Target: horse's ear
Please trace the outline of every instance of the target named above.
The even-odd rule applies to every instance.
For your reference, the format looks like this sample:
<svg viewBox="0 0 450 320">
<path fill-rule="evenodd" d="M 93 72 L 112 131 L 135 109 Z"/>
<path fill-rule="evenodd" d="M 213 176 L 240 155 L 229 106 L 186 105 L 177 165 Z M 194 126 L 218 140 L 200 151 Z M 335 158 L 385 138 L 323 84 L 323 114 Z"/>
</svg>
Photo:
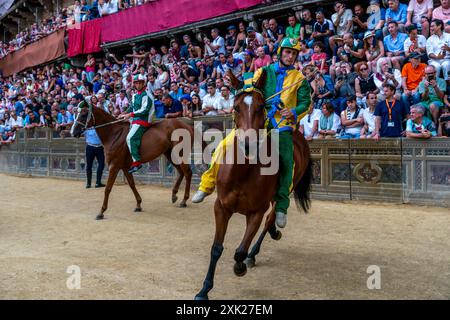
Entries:
<svg viewBox="0 0 450 320">
<path fill-rule="evenodd" d="M 267 77 L 267 72 L 264 67 L 263 69 L 262 67 L 261 72 L 261 73 L 257 81 L 254 83 L 253 87 L 261 91 L 263 90 Z"/>
<path fill-rule="evenodd" d="M 227 70 L 226 75 L 229 78 L 231 87 L 234 89 L 239 89 L 240 85 L 240 82 L 236 77 L 231 71 L 232 70 Z"/>
</svg>

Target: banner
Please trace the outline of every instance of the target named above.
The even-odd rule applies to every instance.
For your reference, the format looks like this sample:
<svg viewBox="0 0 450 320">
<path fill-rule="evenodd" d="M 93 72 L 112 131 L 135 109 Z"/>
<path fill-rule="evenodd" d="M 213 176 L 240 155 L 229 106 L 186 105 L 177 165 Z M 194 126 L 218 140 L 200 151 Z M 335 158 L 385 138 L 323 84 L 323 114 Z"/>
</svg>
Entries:
<svg viewBox="0 0 450 320">
<path fill-rule="evenodd" d="M 9 76 L 13 74 L 38 65 L 57 59 L 65 54 L 64 40 L 65 30 L 61 29 L 33 43 L 26 46 L 18 51 L 8 54 L 7 56 L 0 60 L 0 72 L 5 76 Z"/>
<path fill-rule="evenodd" d="M 101 42 L 106 43 L 129 39 L 138 36 L 181 26 L 219 16 L 260 4 L 264 1 L 262 0 L 210 0 L 206 1 L 202 0 L 159 0 L 161 1 L 152 2 L 113 14 L 102 18 L 102 25 Z"/>
<path fill-rule="evenodd" d="M 86 54 L 101 51 L 101 43 L 102 25 L 103 19 L 96 19 L 94 20 L 88 21 L 73 25 L 67 28 L 68 34 L 68 46 L 67 53 L 68 57 L 73 57 L 82 54 Z"/>
</svg>

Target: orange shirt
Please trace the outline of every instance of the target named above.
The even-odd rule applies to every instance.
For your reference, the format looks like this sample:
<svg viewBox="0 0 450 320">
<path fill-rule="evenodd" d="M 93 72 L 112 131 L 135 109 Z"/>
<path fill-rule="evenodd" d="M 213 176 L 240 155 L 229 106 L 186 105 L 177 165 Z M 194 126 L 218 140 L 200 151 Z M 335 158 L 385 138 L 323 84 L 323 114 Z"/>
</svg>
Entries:
<svg viewBox="0 0 450 320">
<path fill-rule="evenodd" d="M 406 85 L 408 90 L 412 90 L 416 89 L 421 81 L 425 74 L 425 68 L 427 65 L 423 63 L 419 63 L 418 67 L 414 69 L 411 63 L 409 62 L 404 65 L 404 66 L 402 70 L 402 77 L 406 77 Z"/>
</svg>

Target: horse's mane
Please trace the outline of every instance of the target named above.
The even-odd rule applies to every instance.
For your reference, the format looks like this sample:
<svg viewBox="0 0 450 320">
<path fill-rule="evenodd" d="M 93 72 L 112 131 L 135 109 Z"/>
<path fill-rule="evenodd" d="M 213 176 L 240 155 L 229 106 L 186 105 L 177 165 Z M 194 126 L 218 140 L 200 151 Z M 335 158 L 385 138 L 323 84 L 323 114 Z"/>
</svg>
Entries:
<svg viewBox="0 0 450 320">
<path fill-rule="evenodd" d="M 94 113 L 98 112 L 99 113 L 105 118 L 106 122 L 112 122 L 117 120 L 115 117 L 101 108 L 95 107 L 93 107 L 92 110 L 93 114 Z M 123 126 L 129 126 L 129 123 L 125 121 L 123 122 L 119 122 L 114 124 L 114 125 Z M 95 114 L 94 115 L 95 117 Z"/>
</svg>

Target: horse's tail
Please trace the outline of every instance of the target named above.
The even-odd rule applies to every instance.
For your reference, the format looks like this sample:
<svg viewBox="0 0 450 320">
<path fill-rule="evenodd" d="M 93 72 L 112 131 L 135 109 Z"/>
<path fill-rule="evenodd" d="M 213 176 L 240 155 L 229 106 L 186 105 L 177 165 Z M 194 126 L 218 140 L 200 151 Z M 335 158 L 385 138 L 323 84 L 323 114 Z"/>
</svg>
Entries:
<svg viewBox="0 0 450 320">
<path fill-rule="evenodd" d="M 310 196 L 312 177 L 312 162 L 309 158 L 306 169 L 303 175 L 300 180 L 297 184 L 294 189 L 294 195 L 297 207 L 301 207 L 304 212 L 307 213 L 310 207 Z"/>
</svg>

